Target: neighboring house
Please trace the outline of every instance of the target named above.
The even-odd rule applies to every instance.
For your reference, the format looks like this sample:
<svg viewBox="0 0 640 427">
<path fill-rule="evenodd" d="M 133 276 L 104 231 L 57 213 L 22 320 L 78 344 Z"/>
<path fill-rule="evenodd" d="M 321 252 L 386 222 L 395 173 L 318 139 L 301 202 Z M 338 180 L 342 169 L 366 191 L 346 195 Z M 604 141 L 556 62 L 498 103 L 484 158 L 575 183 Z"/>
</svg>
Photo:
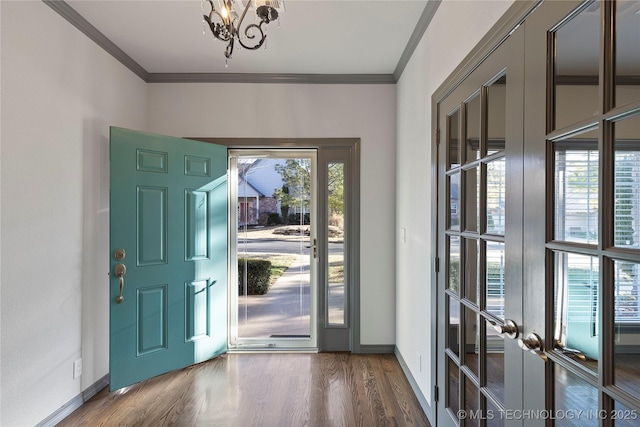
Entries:
<svg viewBox="0 0 640 427">
<path fill-rule="evenodd" d="M 275 168 L 276 165 L 284 165 L 286 160 L 266 158 L 267 159 L 240 159 L 238 165 L 238 225 L 255 225 L 260 223 L 263 214 L 275 213 L 282 215 L 280 204 L 274 195 L 274 191 L 282 187 L 283 181 L 280 174 Z"/>
</svg>

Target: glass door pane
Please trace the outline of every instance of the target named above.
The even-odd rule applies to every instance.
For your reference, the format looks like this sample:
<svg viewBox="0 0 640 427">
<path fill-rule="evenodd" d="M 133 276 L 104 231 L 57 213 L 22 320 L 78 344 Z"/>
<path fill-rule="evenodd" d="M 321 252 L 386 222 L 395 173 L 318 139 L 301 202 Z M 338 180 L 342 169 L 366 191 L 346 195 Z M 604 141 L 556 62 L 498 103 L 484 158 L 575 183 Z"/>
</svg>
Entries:
<svg viewBox="0 0 640 427">
<path fill-rule="evenodd" d="M 316 160 L 315 151 L 243 151 L 231 152 L 230 163 L 231 206 L 230 221 L 237 221 L 237 230 L 232 237 L 232 256 L 237 255 L 237 270 L 232 269 L 231 277 L 236 277 L 237 287 L 231 299 L 230 348 L 316 348 L 316 314 L 315 301 L 317 244 L 315 228 L 315 174 Z"/>
<path fill-rule="evenodd" d="M 328 295 L 327 312 L 328 325 L 335 326 L 344 326 L 346 322 L 347 304 L 347 291 L 345 277 L 348 277 L 345 261 L 345 206 L 345 164 L 341 162 L 331 162 L 327 166 L 328 183 L 327 187 L 328 207 L 328 257 L 327 288 Z"/>
</svg>

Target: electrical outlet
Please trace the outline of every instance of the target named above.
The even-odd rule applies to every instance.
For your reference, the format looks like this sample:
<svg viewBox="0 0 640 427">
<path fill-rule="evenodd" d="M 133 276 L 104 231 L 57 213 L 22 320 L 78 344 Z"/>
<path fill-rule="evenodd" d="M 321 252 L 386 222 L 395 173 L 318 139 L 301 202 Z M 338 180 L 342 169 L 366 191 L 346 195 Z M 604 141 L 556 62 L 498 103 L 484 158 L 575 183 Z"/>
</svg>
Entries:
<svg viewBox="0 0 640 427">
<path fill-rule="evenodd" d="M 73 362 L 73 379 L 75 379 L 81 376 L 82 374 L 82 360 L 81 358 Z"/>
<path fill-rule="evenodd" d="M 422 372 L 422 360 L 421 355 L 418 351 L 417 353 L 417 357 L 418 367 L 419 372 Z"/>
</svg>

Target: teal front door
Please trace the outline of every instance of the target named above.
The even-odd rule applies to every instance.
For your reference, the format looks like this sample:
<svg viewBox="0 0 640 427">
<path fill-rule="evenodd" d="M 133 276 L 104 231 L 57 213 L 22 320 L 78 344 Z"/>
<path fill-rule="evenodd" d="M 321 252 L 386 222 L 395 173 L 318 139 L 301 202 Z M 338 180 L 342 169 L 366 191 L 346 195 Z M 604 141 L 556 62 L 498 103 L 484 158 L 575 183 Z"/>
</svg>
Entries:
<svg viewBox="0 0 640 427">
<path fill-rule="evenodd" d="M 226 351 L 227 345 L 227 147 L 212 144 L 112 127 L 110 140 L 110 389 L 115 390 L 161 374 L 207 360 Z"/>
</svg>

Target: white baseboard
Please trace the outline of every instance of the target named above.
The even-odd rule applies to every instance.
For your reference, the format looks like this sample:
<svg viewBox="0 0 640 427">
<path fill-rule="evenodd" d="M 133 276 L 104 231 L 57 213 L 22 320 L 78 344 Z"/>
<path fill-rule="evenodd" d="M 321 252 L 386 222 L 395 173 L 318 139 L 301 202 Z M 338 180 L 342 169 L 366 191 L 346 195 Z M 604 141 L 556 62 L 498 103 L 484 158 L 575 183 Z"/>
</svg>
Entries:
<svg viewBox="0 0 640 427">
<path fill-rule="evenodd" d="M 109 384 L 109 376 L 107 374 L 76 396 L 53 413 L 37 424 L 35 427 L 53 427 L 79 408 L 88 400 Z"/>
</svg>

